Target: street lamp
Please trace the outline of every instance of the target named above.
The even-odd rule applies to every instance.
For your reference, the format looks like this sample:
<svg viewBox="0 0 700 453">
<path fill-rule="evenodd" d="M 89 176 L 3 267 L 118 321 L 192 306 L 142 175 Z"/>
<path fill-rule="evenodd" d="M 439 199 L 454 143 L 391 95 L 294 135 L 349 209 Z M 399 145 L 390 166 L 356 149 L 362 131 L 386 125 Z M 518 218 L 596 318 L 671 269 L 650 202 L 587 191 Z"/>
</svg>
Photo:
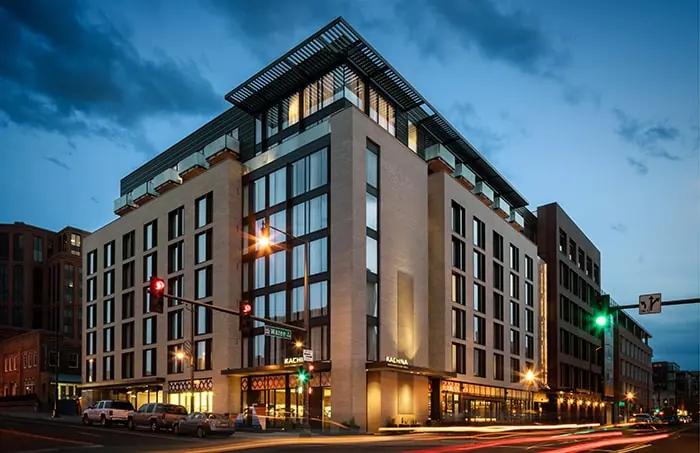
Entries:
<svg viewBox="0 0 700 453">
<path fill-rule="evenodd" d="M 629 420 L 629 414 L 631 401 L 635 398 L 635 394 L 633 392 L 629 392 L 625 395 L 626 403 L 626 422 L 630 421 Z"/>
<path fill-rule="evenodd" d="M 309 241 L 295 236 L 268 224 L 264 219 L 261 228 L 261 233 L 257 238 L 257 242 L 258 246 L 264 249 L 268 249 L 271 245 L 270 230 L 277 232 L 294 241 L 301 241 L 304 245 L 303 276 L 303 296 L 304 316 L 305 338 L 304 342 L 298 341 L 294 344 L 298 348 L 304 347 L 309 347 L 311 343 L 310 320 L 309 283 L 309 266 L 310 246 Z M 308 406 L 308 387 L 310 384 L 307 379 L 303 381 L 303 408 L 304 412 L 302 420 L 302 425 L 306 435 L 310 432 Z"/>
<path fill-rule="evenodd" d="M 190 399 L 189 403 L 190 407 L 190 412 L 194 412 L 194 375 L 195 371 L 194 366 L 194 355 L 192 349 L 194 346 L 195 320 L 195 307 L 188 304 L 186 307 L 191 313 L 191 320 L 190 339 L 183 344 L 183 349 L 179 350 L 175 355 L 176 359 L 183 361 L 187 356 L 189 359 L 189 369 Z M 189 343 L 189 350 L 187 350 L 187 346 Z"/>
<path fill-rule="evenodd" d="M 528 390 L 528 410 L 530 415 L 530 419 L 532 422 L 533 413 L 534 411 L 532 407 L 532 403 L 533 401 L 531 387 L 535 382 L 536 376 L 532 369 L 528 369 L 525 373 L 524 378 L 527 384 Z"/>
</svg>

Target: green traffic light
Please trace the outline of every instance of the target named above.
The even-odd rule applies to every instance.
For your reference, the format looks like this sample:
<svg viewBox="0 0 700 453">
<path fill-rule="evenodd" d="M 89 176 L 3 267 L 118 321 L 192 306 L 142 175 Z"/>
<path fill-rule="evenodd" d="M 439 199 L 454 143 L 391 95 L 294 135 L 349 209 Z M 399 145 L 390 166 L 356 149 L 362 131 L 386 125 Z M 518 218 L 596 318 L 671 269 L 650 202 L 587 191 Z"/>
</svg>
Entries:
<svg viewBox="0 0 700 453">
<path fill-rule="evenodd" d="M 298 376 L 298 380 L 303 383 L 304 382 L 307 380 L 307 375 L 303 372 L 299 372 Z"/>
<path fill-rule="evenodd" d="M 595 322 L 597 326 L 602 327 L 606 327 L 608 322 L 607 316 L 605 315 L 599 315 L 595 318 Z"/>
</svg>

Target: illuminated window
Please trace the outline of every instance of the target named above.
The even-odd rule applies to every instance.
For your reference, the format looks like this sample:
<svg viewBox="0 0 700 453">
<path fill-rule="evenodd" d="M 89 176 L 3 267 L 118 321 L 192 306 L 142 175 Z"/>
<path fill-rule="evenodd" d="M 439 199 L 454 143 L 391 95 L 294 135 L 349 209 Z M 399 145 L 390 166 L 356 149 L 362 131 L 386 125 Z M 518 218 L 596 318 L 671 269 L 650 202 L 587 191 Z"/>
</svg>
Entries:
<svg viewBox="0 0 700 453">
<path fill-rule="evenodd" d="M 418 141 L 417 132 L 417 127 L 414 123 L 409 120 L 408 123 L 408 146 L 412 151 L 417 152 L 417 139 Z"/>
<path fill-rule="evenodd" d="M 283 118 L 282 129 L 286 128 L 298 123 L 299 119 L 299 93 L 294 93 L 294 94 L 284 101 L 283 100 L 282 106 Z"/>
</svg>

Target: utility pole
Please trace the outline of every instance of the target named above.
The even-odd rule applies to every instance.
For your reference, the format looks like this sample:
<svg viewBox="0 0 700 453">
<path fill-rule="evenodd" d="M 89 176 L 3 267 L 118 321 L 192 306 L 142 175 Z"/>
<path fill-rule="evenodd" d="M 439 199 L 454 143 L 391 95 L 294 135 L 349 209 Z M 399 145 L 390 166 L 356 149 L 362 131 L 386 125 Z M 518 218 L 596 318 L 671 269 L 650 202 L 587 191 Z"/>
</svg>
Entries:
<svg viewBox="0 0 700 453">
<path fill-rule="evenodd" d="M 58 407 L 59 389 L 59 371 L 60 349 L 59 341 L 60 317 L 60 304 L 57 300 L 55 303 L 55 328 L 54 332 L 55 336 L 54 338 L 55 350 L 55 363 L 54 372 L 55 376 L 54 395 L 54 402 L 52 410 L 52 418 L 60 418 L 60 415 Z"/>
</svg>

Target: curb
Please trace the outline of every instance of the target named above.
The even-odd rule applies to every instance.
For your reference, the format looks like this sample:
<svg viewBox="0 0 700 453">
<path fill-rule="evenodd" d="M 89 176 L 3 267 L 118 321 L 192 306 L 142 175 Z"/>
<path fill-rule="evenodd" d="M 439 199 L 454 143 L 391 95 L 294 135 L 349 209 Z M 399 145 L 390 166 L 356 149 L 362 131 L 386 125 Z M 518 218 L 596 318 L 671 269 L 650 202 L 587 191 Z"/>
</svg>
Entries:
<svg viewBox="0 0 700 453">
<path fill-rule="evenodd" d="M 45 416 L 33 416 L 25 414 L 17 413 L 8 413 L 0 412 L 0 419 L 20 420 L 31 421 L 35 421 L 54 424 L 65 425 L 82 425 L 82 419 L 78 418 L 75 419 L 62 417 L 58 418 L 53 418 L 49 415 Z"/>
</svg>

